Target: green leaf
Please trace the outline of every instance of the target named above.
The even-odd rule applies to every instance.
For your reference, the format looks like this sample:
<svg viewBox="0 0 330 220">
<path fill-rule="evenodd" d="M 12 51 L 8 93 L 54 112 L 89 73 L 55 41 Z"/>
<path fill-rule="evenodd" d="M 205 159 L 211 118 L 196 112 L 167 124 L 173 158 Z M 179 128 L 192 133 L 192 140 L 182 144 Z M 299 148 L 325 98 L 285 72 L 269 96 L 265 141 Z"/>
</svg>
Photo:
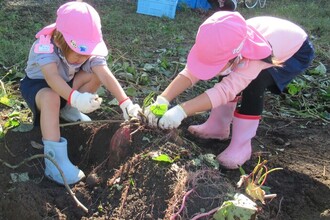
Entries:
<svg viewBox="0 0 330 220">
<path fill-rule="evenodd" d="M 135 182 L 133 178 L 130 178 L 129 183 L 130 181 L 130 185 L 134 187 L 135 186 Z"/>
<path fill-rule="evenodd" d="M 161 67 L 164 67 L 162 68 L 167 69 L 170 65 L 168 61 L 167 62 L 166 58 L 163 57 L 160 62 Z"/>
<path fill-rule="evenodd" d="M 118 99 L 113 98 L 115 99 L 113 99 L 107 103 L 109 104 L 107 105 L 113 106 L 117 106 L 119 104 L 117 100 Z"/>
<path fill-rule="evenodd" d="M 134 75 L 136 71 L 135 70 L 134 66 L 128 66 L 126 69 L 127 72 L 133 74 Z"/>
<path fill-rule="evenodd" d="M 264 185 L 259 187 L 261 187 L 261 189 L 265 191 L 266 195 L 271 193 L 270 192 L 271 187 L 265 186 Z"/>
<path fill-rule="evenodd" d="M 12 107 L 13 105 L 13 101 L 12 100 L 8 98 L 9 97 L 5 95 L 1 97 L 0 98 L 0 103 L 9 107 Z"/>
<path fill-rule="evenodd" d="M 148 73 L 144 72 L 145 73 L 142 73 L 138 79 L 138 84 L 143 85 L 147 85 L 150 81 L 150 79 Z"/>
<path fill-rule="evenodd" d="M 219 164 L 217 160 L 216 161 L 216 156 L 214 154 L 208 153 L 207 154 L 203 154 L 199 156 L 199 159 L 203 161 L 206 165 L 215 169 L 219 169 Z"/>
<path fill-rule="evenodd" d="M 143 68 L 145 71 L 153 71 L 155 68 L 155 64 L 152 64 L 146 63 Z"/>
<path fill-rule="evenodd" d="M 244 195 L 242 194 L 236 194 L 233 200 L 224 201 L 220 208 L 219 208 L 213 216 L 213 219 L 218 220 L 238 220 L 236 219 L 243 220 L 250 220 L 252 217 L 257 211 L 257 206 L 254 202 Z"/>
<path fill-rule="evenodd" d="M 15 119 L 9 119 L 9 120 L 5 122 L 4 127 L 9 129 L 12 128 L 19 126 L 20 124 L 19 120 Z"/>
<path fill-rule="evenodd" d="M 169 156 L 165 154 L 161 154 L 161 155 L 154 157 L 152 157 L 152 160 L 156 161 L 165 162 L 172 163 L 175 161 L 173 160 L 169 157 Z"/>
<path fill-rule="evenodd" d="M 325 75 L 327 71 L 327 70 L 324 64 L 320 62 L 320 63 L 317 67 L 312 70 L 308 71 L 312 74 L 319 75 Z"/>
<path fill-rule="evenodd" d="M 162 117 L 168 109 L 168 106 L 165 104 L 159 104 L 155 105 L 152 105 L 150 106 L 150 110 L 154 115 L 158 117 Z"/>
<path fill-rule="evenodd" d="M 294 95 L 298 93 L 300 91 L 298 87 L 291 83 L 288 85 L 288 90 L 289 94 Z"/>
<path fill-rule="evenodd" d="M 126 90 L 126 94 L 129 96 L 134 97 L 138 94 L 137 93 L 136 89 L 132 87 L 128 87 Z"/>
<path fill-rule="evenodd" d="M 132 73 L 126 72 L 120 72 L 116 73 L 116 76 L 122 79 L 131 80 L 133 81 L 134 79 L 134 77 Z"/>
</svg>

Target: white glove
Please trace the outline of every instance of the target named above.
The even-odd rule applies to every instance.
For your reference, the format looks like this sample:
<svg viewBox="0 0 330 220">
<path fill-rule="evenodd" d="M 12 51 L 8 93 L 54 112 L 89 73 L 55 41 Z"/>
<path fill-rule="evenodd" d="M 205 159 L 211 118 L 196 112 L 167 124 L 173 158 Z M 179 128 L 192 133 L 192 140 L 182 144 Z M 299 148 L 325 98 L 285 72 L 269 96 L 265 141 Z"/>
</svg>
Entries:
<svg viewBox="0 0 330 220">
<path fill-rule="evenodd" d="M 145 108 L 144 113 L 144 114 L 147 118 L 148 122 L 149 125 L 155 127 L 157 126 L 157 122 L 160 116 L 156 116 L 155 114 L 151 112 L 150 107 L 153 105 L 159 105 L 164 104 L 168 106 L 169 106 L 169 101 L 165 98 L 161 96 L 157 96 L 156 101 L 151 105 Z"/>
<path fill-rule="evenodd" d="M 187 117 L 186 113 L 180 105 L 176 105 L 176 106 L 167 111 L 159 121 L 158 126 L 163 129 L 168 129 L 177 128 L 181 123 L 181 121 Z"/>
<path fill-rule="evenodd" d="M 129 98 L 120 104 L 120 108 L 121 108 L 123 112 L 123 116 L 125 120 L 127 120 L 131 117 L 137 117 L 138 119 L 138 114 L 141 110 L 142 113 L 142 111 L 139 105 L 137 104 L 133 104 L 133 103 Z"/>
<path fill-rule="evenodd" d="M 96 94 L 89 93 L 87 92 L 81 93 L 75 90 L 73 91 L 72 91 L 70 96 L 69 99 L 69 104 L 73 107 L 77 108 L 80 112 L 87 113 L 89 113 L 99 108 L 102 102 L 102 98 L 98 98 L 100 97 Z"/>
</svg>

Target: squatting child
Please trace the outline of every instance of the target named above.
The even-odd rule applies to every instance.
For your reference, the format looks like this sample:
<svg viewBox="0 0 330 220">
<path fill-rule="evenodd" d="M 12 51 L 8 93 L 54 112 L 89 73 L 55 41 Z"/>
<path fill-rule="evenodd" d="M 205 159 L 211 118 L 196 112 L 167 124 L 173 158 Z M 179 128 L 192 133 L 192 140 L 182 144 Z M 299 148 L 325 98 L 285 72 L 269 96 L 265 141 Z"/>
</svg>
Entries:
<svg viewBox="0 0 330 220">
<path fill-rule="evenodd" d="M 84 2 L 73 1 L 63 4 L 57 11 L 57 18 L 55 23 L 45 27 L 36 34 L 37 39 L 32 46 L 29 55 L 26 70 L 26 76 L 21 80 L 20 89 L 23 97 L 34 115 L 34 125 L 40 125 L 44 147 L 44 153 L 54 159 L 63 171 L 68 183 L 73 184 L 78 182 L 85 176 L 82 170 L 73 165 L 67 155 L 67 140 L 60 133 L 59 121 L 60 117 L 68 121 L 88 121 L 92 120 L 85 114 L 92 112 L 100 107 L 102 100 L 96 93 L 97 89 L 103 84 L 118 101 L 126 120 L 130 115 L 137 116 L 140 107 L 129 99 L 107 65 L 106 58 L 108 51 L 102 35 L 100 17 L 96 10 L 90 5 Z M 50 160 L 45 159 L 45 176 L 60 184 L 65 184 L 58 170 Z"/>
</svg>

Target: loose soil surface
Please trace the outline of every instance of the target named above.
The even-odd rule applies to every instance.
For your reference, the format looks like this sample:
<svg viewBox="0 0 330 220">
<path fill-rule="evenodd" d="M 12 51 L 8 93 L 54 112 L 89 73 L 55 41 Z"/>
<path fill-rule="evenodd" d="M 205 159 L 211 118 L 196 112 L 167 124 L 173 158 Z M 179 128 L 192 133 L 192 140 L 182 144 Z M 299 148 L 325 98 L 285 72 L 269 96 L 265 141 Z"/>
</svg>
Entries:
<svg viewBox="0 0 330 220">
<path fill-rule="evenodd" d="M 41 135 L 38 127 L 27 132 L 9 131 L 0 145 L 1 160 L 7 163 L 1 165 L 0 178 L 0 219 L 171 219 L 177 212 L 177 219 L 191 219 L 196 215 L 218 207 L 233 194 L 243 190 L 235 188 L 240 176 L 239 170 L 228 171 L 214 168 L 207 160 L 201 160 L 200 164 L 196 164 L 196 158 L 209 153 L 217 155 L 227 147 L 230 141 L 202 140 L 192 136 L 187 131 L 187 125 L 202 122 L 206 118 L 202 115 L 187 119 L 178 130 L 164 131 L 133 124 L 122 126 L 119 122 L 102 121 L 90 123 L 61 126 L 62 136 L 68 139 L 69 147 L 69 156 L 72 162 L 80 167 L 88 177 L 71 188 L 77 199 L 87 208 L 88 212 L 83 211 L 70 195 L 65 187 L 57 185 L 43 176 L 44 168 L 43 158 L 33 159 L 12 170 L 8 165 L 16 165 L 34 155 L 44 153 L 37 143 L 41 144 Z M 242 167 L 247 172 L 251 172 L 256 165 L 259 157 L 268 160 L 268 168 L 280 167 L 284 169 L 274 172 L 269 175 L 265 184 L 276 197 L 264 205 L 258 202 L 262 209 L 256 219 L 310 220 L 323 219 L 330 219 L 330 157 L 329 124 L 321 121 L 312 121 L 263 117 L 253 142 L 253 157 Z M 151 160 L 155 154 L 165 154 L 174 159 L 173 163 Z M 18 182 L 14 177 L 26 173 L 28 177 Z M 127 131 L 132 132 L 131 137 L 127 136 Z M 213 219 L 209 216 L 200 219 Z M 184 194 L 189 193 L 183 201 Z"/>
<path fill-rule="evenodd" d="M 68 141 L 69 159 L 86 173 L 86 178 L 70 188 L 78 200 L 87 208 L 88 212 L 79 207 L 66 188 L 44 178 L 44 159 L 39 157 L 33 159 L 32 156 L 43 154 L 40 129 L 36 128 L 29 131 L 9 130 L 5 137 L 0 140 L 0 220 L 34 219 L 67 219 L 71 220 L 82 219 L 156 219 L 192 219 L 197 215 L 208 212 L 218 207 L 235 193 L 244 191 L 236 188 L 236 184 L 240 178 L 239 170 L 229 171 L 215 168 L 209 160 L 203 159 L 202 155 L 219 154 L 229 145 L 230 141 L 204 140 L 192 136 L 187 130 L 188 125 L 201 123 L 207 119 L 205 114 L 186 119 L 177 130 L 167 131 L 151 128 L 138 124 L 121 126 L 120 122 L 106 121 L 96 121 L 115 117 L 105 115 L 101 112 L 97 112 L 92 115 L 94 123 L 68 124 L 61 126 L 61 133 Z M 278 117 L 274 115 L 262 118 L 256 137 L 252 139 L 253 151 L 252 157 L 243 167 L 246 173 L 252 172 L 260 156 L 262 160 L 268 160 L 268 169 L 280 167 L 284 170 L 272 172 L 268 177 L 265 183 L 277 197 L 262 204 L 256 201 L 262 209 L 255 219 L 262 220 L 307 220 L 330 219 L 330 127 L 327 121 Z M 175 161 L 168 162 L 153 160 L 154 155 L 167 155 Z M 38 9 L 41 17 L 43 10 L 34 3 L 31 8 Z M 45 12 L 43 17 L 47 18 L 54 13 Z M 21 10 L 26 14 L 25 18 L 30 15 L 30 10 Z M 199 219 L 213 219 L 210 215 Z M 31 1 L 9 1 L 13 3 Z M 267 101 L 266 106 L 270 108 L 271 103 Z M 7 120 L 0 118 L 0 122 Z M 127 135 L 128 129 L 131 135 Z"/>
</svg>

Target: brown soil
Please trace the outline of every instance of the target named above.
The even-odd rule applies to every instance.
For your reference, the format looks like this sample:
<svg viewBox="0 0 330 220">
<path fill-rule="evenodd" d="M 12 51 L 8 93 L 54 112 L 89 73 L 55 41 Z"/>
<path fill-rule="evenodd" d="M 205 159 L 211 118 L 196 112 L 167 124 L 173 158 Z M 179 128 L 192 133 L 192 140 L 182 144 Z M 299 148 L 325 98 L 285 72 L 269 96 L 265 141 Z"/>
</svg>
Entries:
<svg viewBox="0 0 330 220">
<path fill-rule="evenodd" d="M 102 219 L 167 219 L 179 212 L 177 219 L 192 219 L 196 214 L 209 211 L 219 206 L 233 194 L 243 190 L 235 188 L 240 176 L 239 170 L 229 171 L 215 169 L 205 160 L 198 166 L 194 162 L 199 156 L 208 153 L 218 154 L 228 146 L 229 141 L 203 140 L 191 136 L 186 130 L 189 125 L 203 122 L 203 116 L 196 116 L 185 120 L 183 125 L 178 129 L 170 132 L 142 127 L 136 132 L 137 127 L 133 126 L 130 131 L 135 132 L 129 141 L 125 135 L 127 131 L 119 130 L 120 123 L 103 122 L 65 126 L 61 128 L 61 133 L 69 142 L 69 156 L 72 162 L 85 172 L 87 178 L 70 188 L 78 199 L 88 209 L 88 213 L 78 206 L 65 187 L 58 185 L 44 177 L 44 163 L 42 158 L 33 159 L 14 169 L 9 166 L 16 165 L 36 154 L 42 154 L 43 150 L 36 147 L 31 141 L 41 144 L 41 136 L 39 127 L 27 132 L 10 130 L 0 142 L 0 220 L 34 219 L 67 219 L 71 220 Z M 263 210 L 257 215 L 257 220 L 307 220 L 330 219 L 330 154 L 329 123 L 317 120 L 310 121 L 291 118 L 279 118 L 273 117 L 263 117 L 256 136 L 253 140 L 253 157 L 242 168 L 247 172 L 251 172 L 257 163 L 259 155 L 268 160 L 267 167 L 272 168 L 280 167 L 284 169 L 271 173 L 264 184 L 270 188 L 270 193 L 276 193 L 277 197 L 263 205 L 258 203 Z M 25 20 L 33 11 L 37 11 L 43 21 L 53 20 L 55 8 L 32 4 L 20 9 L 19 13 L 15 13 L 10 17 L 21 15 L 23 19 L 20 25 L 25 24 Z M 151 159 L 153 154 L 165 154 L 176 160 L 172 163 L 160 162 Z M 14 182 L 12 176 L 16 174 L 28 174 L 28 182 Z M 43 1 L 8 1 L 11 7 L 18 4 Z M 110 118 L 100 114 L 91 118 L 95 120 Z M 184 208 L 180 209 L 186 194 Z M 103 5 L 94 1 L 101 10 Z M 112 5 L 118 5 L 120 1 L 113 1 Z M 31 33 L 30 29 L 21 33 Z M 65 2 L 61 1 L 44 1 L 45 2 Z M 1 108 L 2 116 L 6 115 Z"/>
<path fill-rule="evenodd" d="M 185 193 L 194 190 L 186 197 L 184 209 L 178 214 L 183 219 L 190 219 L 198 213 L 207 212 L 219 206 L 234 193 L 241 191 L 234 186 L 241 176 L 239 170 L 229 171 L 215 169 L 204 161 L 200 167 L 191 162 L 200 155 L 208 153 L 218 154 L 227 147 L 230 141 L 201 140 L 187 134 L 187 125 L 202 121 L 201 115 L 186 120 L 180 129 L 170 132 L 142 127 L 136 132 L 137 126 L 130 126 L 130 132 L 136 131 L 131 137 L 131 143 L 124 134 L 128 131 L 117 130 L 121 127 L 119 123 L 104 122 L 73 125 L 62 127 L 62 136 L 67 138 L 69 145 L 69 158 L 83 170 L 88 177 L 71 188 L 78 200 L 89 209 L 87 214 L 78 206 L 65 188 L 43 177 L 43 159 L 39 158 L 30 161 L 15 169 L 11 169 L 2 164 L 0 174 L 0 219 L 168 219 L 179 211 Z M 271 192 L 278 196 L 264 205 L 258 203 L 262 209 L 256 219 L 281 219 L 285 220 L 298 219 L 310 220 L 321 219 L 330 219 L 330 157 L 329 124 L 316 121 L 277 119 L 263 117 L 256 136 L 253 140 L 254 155 L 243 167 L 246 172 L 251 172 L 258 160 L 258 155 L 268 160 L 268 168 L 280 167 L 284 170 L 274 172 L 269 175 L 265 185 L 269 187 Z M 43 153 L 43 149 L 36 149 L 30 141 L 41 142 L 40 130 L 36 128 L 28 132 L 9 131 L 0 146 L 1 160 L 13 165 L 18 164 L 33 155 Z M 156 153 L 165 154 L 176 159 L 173 163 L 161 162 L 150 159 Z M 12 182 L 11 173 L 28 173 L 29 180 L 25 182 Z"/>
</svg>

